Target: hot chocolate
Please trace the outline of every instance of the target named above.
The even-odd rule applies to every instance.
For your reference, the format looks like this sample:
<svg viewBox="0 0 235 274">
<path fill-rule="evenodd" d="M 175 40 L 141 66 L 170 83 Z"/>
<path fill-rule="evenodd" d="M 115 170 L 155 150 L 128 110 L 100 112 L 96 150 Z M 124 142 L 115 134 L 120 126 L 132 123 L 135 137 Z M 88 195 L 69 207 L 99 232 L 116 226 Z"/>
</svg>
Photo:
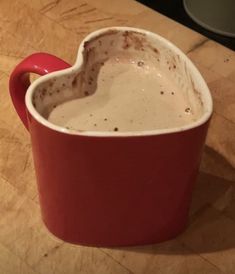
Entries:
<svg viewBox="0 0 235 274">
<path fill-rule="evenodd" d="M 194 113 L 178 87 L 170 81 L 165 73 L 155 66 L 151 66 L 143 61 L 130 58 L 114 57 L 108 60 L 100 69 L 96 82 L 96 89 L 94 93 L 84 97 L 70 100 L 55 107 L 49 115 L 48 120 L 54 124 L 75 130 L 100 131 L 135 131 L 150 130 L 182 126 L 190 123 L 198 118 L 198 113 Z"/>
<path fill-rule="evenodd" d="M 78 59 L 81 63 L 79 71 L 75 74 L 46 83 L 34 95 L 34 104 L 38 111 L 53 124 L 72 130 L 81 131 L 118 131 L 122 132 L 135 131 L 141 131 L 182 127 L 199 119 L 203 113 L 203 103 L 195 85 L 189 74 L 184 61 L 176 54 L 160 44 L 155 44 L 145 34 L 132 31 L 121 31 L 111 30 L 84 43 L 83 59 Z"/>
</svg>

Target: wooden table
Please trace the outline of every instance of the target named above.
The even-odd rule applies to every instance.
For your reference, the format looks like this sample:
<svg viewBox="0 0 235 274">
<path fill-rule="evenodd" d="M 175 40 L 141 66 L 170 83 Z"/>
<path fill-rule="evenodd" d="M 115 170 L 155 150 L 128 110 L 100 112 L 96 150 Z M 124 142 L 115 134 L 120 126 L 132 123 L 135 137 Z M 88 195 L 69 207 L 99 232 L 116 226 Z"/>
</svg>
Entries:
<svg viewBox="0 0 235 274">
<path fill-rule="evenodd" d="M 12 0 L 0 0 L 0 214 L 0 274 L 37 273 L 45 274 L 54 273 L 122 274 L 133 273 L 148 273 L 170 274 L 198 273 L 202 274 L 235 273 L 235 106 L 235 53 L 232 51 L 132 0 L 111 1 L 107 0 Z M 41 221 L 31 151 L 29 136 L 14 111 L 8 93 L 8 76 L 16 64 L 26 56 L 34 52 L 43 51 L 57 55 L 71 63 L 75 61 L 78 46 L 82 38 L 88 33 L 99 28 L 114 25 L 122 25 L 140 27 L 153 31 L 169 39 L 185 52 L 197 66 L 205 78 L 213 94 L 215 110 L 208 136 L 197 185 L 195 189 L 190 216 L 190 222 L 187 231 L 175 239 L 158 245 L 127 248 L 94 248 L 70 245 L 55 238 L 47 231 Z"/>
</svg>

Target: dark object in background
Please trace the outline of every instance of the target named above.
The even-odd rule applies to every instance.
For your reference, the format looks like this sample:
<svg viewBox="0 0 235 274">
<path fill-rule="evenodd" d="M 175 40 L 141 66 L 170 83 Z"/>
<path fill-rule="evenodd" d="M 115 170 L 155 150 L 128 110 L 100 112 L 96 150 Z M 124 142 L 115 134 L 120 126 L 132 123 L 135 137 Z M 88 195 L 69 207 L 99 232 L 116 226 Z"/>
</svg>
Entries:
<svg viewBox="0 0 235 274">
<path fill-rule="evenodd" d="M 207 30 L 202 27 L 193 21 L 187 14 L 184 8 L 183 4 L 183 0 L 136 0 L 139 2 L 157 11 L 178 22 L 192 29 L 217 42 L 222 44 L 227 47 L 233 50 L 235 50 L 235 38 L 232 38 L 217 34 Z"/>
<path fill-rule="evenodd" d="M 229 37 L 235 38 L 235 22 L 234 18 L 235 12 L 235 0 L 222 0 L 224 1 L 218 0 L 183 0 L 185 10 L 190 17 L 198 24 L 204 28 L 215 33 Z"/>
</svg>

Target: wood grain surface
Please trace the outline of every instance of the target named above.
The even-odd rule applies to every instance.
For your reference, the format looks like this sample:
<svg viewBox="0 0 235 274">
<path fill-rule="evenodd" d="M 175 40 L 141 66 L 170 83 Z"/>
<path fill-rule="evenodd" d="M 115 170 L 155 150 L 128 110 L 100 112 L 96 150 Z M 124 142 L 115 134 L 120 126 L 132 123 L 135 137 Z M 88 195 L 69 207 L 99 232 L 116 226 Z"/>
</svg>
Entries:
<svg viewBox="0 0 235 274">
<path fill-rule="evenodd" d="M 112 274 L 126 274 L 131 273 L 142 274 L 173 274 L 204 274 L 235 273 L 235 114 L 235 53 L 224 47 L 154 11 L 132 0 L 111 1 L 107 0 L 11 0 L 0 0 L 0 214 L 0 274 L 37 274 L 63 273 Z M 10 73 L 16 64 L 25 57 L 33 52 L 44 51 L 58 56 L 74 64 L 79 43 L 88 33 L 99 28 L 118 25 L 140 27 L 158 33 L 171 41 L 184 51 L 199 69 L 209 85 L 213 96 L 215 109 L 210 127 L 197 184 L 194 191 L 188 229 L 176 239 L 156 245 L 126 248 L 94 248 L 71 245 L 53 237 L 46 229 L 41 221 L 29 136 L 14 111 L 8 92 L 8 82 Z"/>
</svg>

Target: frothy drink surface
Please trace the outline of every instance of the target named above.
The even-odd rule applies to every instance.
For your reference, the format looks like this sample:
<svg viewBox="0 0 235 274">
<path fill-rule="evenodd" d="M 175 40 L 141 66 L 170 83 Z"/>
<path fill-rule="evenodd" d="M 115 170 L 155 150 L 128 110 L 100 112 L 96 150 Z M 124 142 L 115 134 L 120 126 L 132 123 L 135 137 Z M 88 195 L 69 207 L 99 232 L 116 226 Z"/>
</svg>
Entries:
<svg viewBox="0 0 235 274">
<path fill-rule="evenodd" d="M 49 115 L 48 120 L 54 124 L 75 130 L 100 131 L 138 131 L 171 128 L 186 125 L 198 119 L 199 114 L 193 113 L 188 102 L 185 99 L 180 89 L 173 83 L 168 78 L 166 73 L 155 66 L 150 66 L 143 61 L 138 61 L 116 57 L 108 59 L 101 68 L 97 77 L 97 86 L 95 92 L 91 95 L 65 102 L 54 108 Z"/>
</svg>

